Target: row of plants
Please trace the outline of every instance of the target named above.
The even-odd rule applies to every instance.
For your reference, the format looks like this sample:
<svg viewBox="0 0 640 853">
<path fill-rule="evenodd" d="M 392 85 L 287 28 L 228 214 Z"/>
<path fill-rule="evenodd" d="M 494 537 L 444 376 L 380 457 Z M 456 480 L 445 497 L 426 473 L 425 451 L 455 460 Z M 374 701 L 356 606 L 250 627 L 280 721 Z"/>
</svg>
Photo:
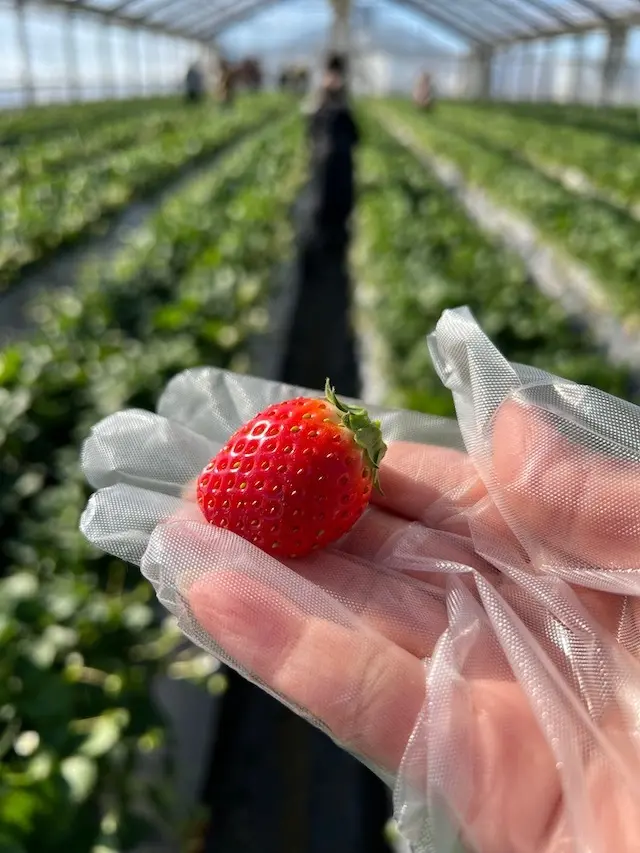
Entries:
<svg viewBox="0 0 640 853">
<path fill-rule="evenodd" d="M 460 101 L 461 107 L 471 103 L 476 107 L 484 110 L 492 116 L 498 112 L 521 117 L 528 117 L 558 126 L 570 126 L 588 131 L 607 133 L 620 139 L 640 140 L 640 115 L 636 106 L 605 106 L 573 103 L 569 104 L 554 102 L 537 102 L 485 101 Z"/>
<path fill-rule="evenodd" d="M 57 173 L 35 175 L 28 181 L 13 184 L 3 191 L 3 203 L 0 212 L 0 289 L 6 288 L 14 282 L 23 268 L 63 245 L 85 234 L 89 228 L 129 204 L 132 200 L 161 186 L 184 168 L 214 154 L 240 134 L 282 112 L 288 102 L 278 95 L 260 95 L 242 100 L 229 112 L 195 108 L 180 124 L 168 128 L 150 140 L 144 137 L 135 145 L 125 150 L 112 152 L 89 166 L 82 164 Z"/>
<path fill-rule="evenodd" d="M 82 163 L 86 168 L 92 162 L 113 152 L 137 145 L 152 143 L 156 136 L 191 120 L 191 112 L 185 107 L 178 109 L 173 104 L 163 105 L 150 108 L 141 107 L 137 112 L 79 129 L 71 128 L 65 133 L 35 137 L 5 151 L 0 164 L 0 187 L 5 187 L 11 182 L 27 182 L 39 177 L 47 177 L 64 168 L 73 168 Z"/>
<path fill-rule="evenodd" d="M 67 104 L 58 104 L 0 111 L 0 146 L 5 147 L 21 144 L 33 138 L 40 137 L 93 127 L 100 123 L 115 120 L 128 115 L 134 116 L 145 110 L 160 108 L 167 109 L 180 106 L 180 99 L 173 97 L 154 97 L 121 100 L 111 99 L 102 101 Z"/>
<path fill-rule="evenodd" d="M 587 131 L 551 123 L 525 115 L 511 114 L 498 108 L 488 116 L 486 109 L 449 103 L 439 105 L 437 122 L 465 134 L 479 135 L 526 157 L 535 165 L 557 167 L 582 173 L 592 185 L 618 203 L 629 206 L 640 201 L 640 148 L 637 141 L 622 140 L 604 132 Z"/>
<path fill-rule="evenodd" d="M 462 207 L 431 172 L 381 126 L 363 116 L 367 142 L 360 159 L 361 196 L 354 251 L 354 264 L 360 303 L 374 320 L 386 348 L 384 361 L 391 393 L 390 403 L 436 414 L 453 415 L 450 393 L 442 386 L 432 366 L 425 338 L 446 308 L 468 305 L 493 341 L 510 360 L 539 367 L 581 383 L 591 384 L 624 398 L 631 393 L 628 372 L 608 365 L 583 332 L 573 329 L 560 307 L 536 291 L 518 257 L 495 246 L 466 215 Z"/>
<path fill-rule="evenodd" d="M 79 468 L 79 446 L 96 420 L 128 406 L 153 409 L 160 390 L 176 372 L 207 363 L 241 369 L 248 366 L 248 344 L 269 323 L 266 307 L 274 270 L 290 252 L 292 236 L 288 213 L 303 178 L 302 131 L 298 116 L 277 121 L 223 155 L 214 169 L 172 196 L 105 269 L 95 263 L 75 289 L 42 297 L 34 308 L 40 329 L 31 341 L 7 348 L 0 355 L 0 525 L 6 567 L 0 585 L 0 848 L 7 853 L 89 853 L 124 853 L 149 835 L 151 825 L 171 820 L 176 802 L 168 764 L 159 778 L 143 780 L 133 771 L 142 752 L 155 753 L 168 734 L 151 696 L 152 681 L 159 673 L 203 683 L 218 692 L 221 678 L 209 656 L 189 651 L 175 657 L 178 635 L 171 618 L 159 623 L 150 585 L 125 564 L 93 550 L 78 532 L 78 520 L 89 494 Z M 150 811 L 144 818 L 135 806 L 143 800 Z"/>
<path fill-rule="evenodd" d="M 419 146 L 455 164 L 468 182 L 481 188 L 504 206 L 520 212 L 537 227 L 540 233 L 559 249 L 585 264 L 606 287 L 610 310 L 632 328 L 636 328 L 640 322 L 640 223 L 623 211 L 599 199 L 579 196 L 567 189 L 557 180 L 543 174 L 515 152 L 497 144 L 481 133 L 463 132 L 439 121 L 436 115 L 427 119 L 405 104 L 394 103 L 377 105 L 375 113 L 398 128 L 406 128 Z"/>
</svg>

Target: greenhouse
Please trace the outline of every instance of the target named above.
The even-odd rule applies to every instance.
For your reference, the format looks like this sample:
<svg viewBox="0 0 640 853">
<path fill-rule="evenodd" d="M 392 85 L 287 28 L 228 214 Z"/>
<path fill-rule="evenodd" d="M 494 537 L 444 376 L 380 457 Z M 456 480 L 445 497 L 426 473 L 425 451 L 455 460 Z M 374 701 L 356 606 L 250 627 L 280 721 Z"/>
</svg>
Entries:
<svg viewBox="0 0 640 853">
<path fill-rule="evenodd" d="M 417 65 L 437 69 L 442 93 L 447 96 L 633 104 L 638 96 L 637 76 L 640 14 L 637 0 L 454 0 L 445 7 L 434 0 L 370 0 L 349 4 L 350 49 L 362 66 L 360 84 L 379 89 L 402 90 Z M 209 56 L 220 46 L 232 54 L 242 51 L 260 54 L 273 75 L 283 57 L 292 55 L 302 60 L 316 54 L 334 29 L 327 3 L 320 0 L 271 2 L 256 0 L 222 0 L 205 4 L 192 0 L 61 0 L 54 2 L 3 0 L 0 6 L 0 42 L 4 57 L 0 80 L 0 106 L 160 94 L 175 91 L 188 64 L 199 56 Z"/>
<path fill-rule="evenodd" d="M 596 853 L 635 853 L 640 824 L 637 725 L 640 569 L 640 315 L 640 0 L 10 0 L 0 0 L 0 750 L 0 853 Z"/>
</svg>

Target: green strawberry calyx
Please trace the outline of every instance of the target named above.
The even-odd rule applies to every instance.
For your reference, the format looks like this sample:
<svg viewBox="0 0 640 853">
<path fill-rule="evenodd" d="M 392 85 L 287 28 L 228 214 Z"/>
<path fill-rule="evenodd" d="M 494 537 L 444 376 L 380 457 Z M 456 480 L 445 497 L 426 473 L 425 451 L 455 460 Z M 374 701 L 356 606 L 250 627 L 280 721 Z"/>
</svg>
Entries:
<svg viewBox="0 0 640 853">
<path fill-rule="evenodd" d="M 371 471 L 374 486 L 382 495 L 382 491 L 379 481 L 379 468 L 387 448 L 382 436 L 380 420 L 372 421 L 366 409 L 361 406 L 346 404 L 337 397 L 335 390 L 327 377 L 325 388 L 325 394 L 327 401 L 338 410 L 342 424 L 353 433 L 354 441 L 365 452 L 365 461 Z"/>
</svg>

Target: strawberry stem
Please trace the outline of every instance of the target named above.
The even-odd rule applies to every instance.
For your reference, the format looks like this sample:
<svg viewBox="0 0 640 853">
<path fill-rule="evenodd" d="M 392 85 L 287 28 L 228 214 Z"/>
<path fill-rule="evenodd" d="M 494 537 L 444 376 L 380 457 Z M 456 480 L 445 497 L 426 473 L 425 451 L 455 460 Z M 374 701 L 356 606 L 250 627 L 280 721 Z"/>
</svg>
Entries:
<svg viewBox="0 0 640 853">
<path fill-rule="evenodd" d="M 339 413 L 344 426 L 352 432 L 356 444 L 365 451 L 365 461 L 371 471 L 374 486 L 382 495 L 382 491 L 379 481 L 379 467 L 388 447 L 382 439 L 381 424 L 379 420 L 372 421 L 365 407 L 349 405 L 340 400 L 335 393 L 335 389 L 327 378 L 325 388 L 325 396 L 329 403 L 334 406 Z"/>
</svg>

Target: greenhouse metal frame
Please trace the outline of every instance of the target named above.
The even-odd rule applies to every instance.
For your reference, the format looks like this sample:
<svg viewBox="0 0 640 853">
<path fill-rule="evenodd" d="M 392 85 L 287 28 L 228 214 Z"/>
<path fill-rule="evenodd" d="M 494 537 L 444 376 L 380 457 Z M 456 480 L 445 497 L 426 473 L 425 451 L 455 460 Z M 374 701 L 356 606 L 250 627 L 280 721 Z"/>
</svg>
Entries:
<svg viewBox="0 0 640 853">
<path fill-rule="evenodd" d="M 534 67 L 544 52 L 544 62 L 548 65 L 554 62 L 554 48 L 560 37 L 574 37 L 570 60 L 575 68 L 572 90 L 578 96 L 581 91 L 598 89 L 592 100 L 603 102 L 636 100 L 636 84 L 640 94 L 640 79 L 626 86 L 625 95 L 616 95 L 621 80 L 628 72 L 627 48 L 630 29 L 640 24 L 640 0 L 448 0 L 446 5 L 434 0 L 395 0 L 396 5 L 409 9 L 468 44 L 468 53 L 459 56 L 459 73 L 464 75 L 466 84 L 456 88 L 468 97 L 509 97 L 509 92 L 495 80 L 495 65 L 509 61 L 509 78 L 526 76 L 530 82 L 512 95 L 534 99 L 546 98 L 544 88 L 536 87 Z M 104 80 L 113 77 L 113 52 L 109 45 L 109 27 L 116 27 L 158 35 L 160 51 L 170 50 L 171 43 L 188 41 L 199 52 L 213 49 L 216 39 L 225 31 L 268 7 L 275 7 L 281 0 L 148 0 L 13 0 L 22 71 L 20 84 L 24 104 L 39 102 L 39 86 L 34 79 L 32 52 L 29 45 L 25 17 L 30 9 L 55 9 L 64 12 L 66 25 L 72 34 L 75 15 L 91 15 L 105 30 L 105 45 L 100 51 Z M 65 40 L 68 93 L 70 100 L 81 86 L 74 54 L 76 40 L 72 35 Z M 594 32 L 603 33 L 607 39 L 603 57 L 596 63 L 583 52 L 584 39 Z M 583 68 L 595 65 L 589 84 L 585 85 Z M 332 0 L 334 7 L 341 6 L 343 20 L 348 16 L 349 2 L 339 4 Z M 109 86 L 103 86 L 102 96 L 110 94 Z"/>
</svg>

